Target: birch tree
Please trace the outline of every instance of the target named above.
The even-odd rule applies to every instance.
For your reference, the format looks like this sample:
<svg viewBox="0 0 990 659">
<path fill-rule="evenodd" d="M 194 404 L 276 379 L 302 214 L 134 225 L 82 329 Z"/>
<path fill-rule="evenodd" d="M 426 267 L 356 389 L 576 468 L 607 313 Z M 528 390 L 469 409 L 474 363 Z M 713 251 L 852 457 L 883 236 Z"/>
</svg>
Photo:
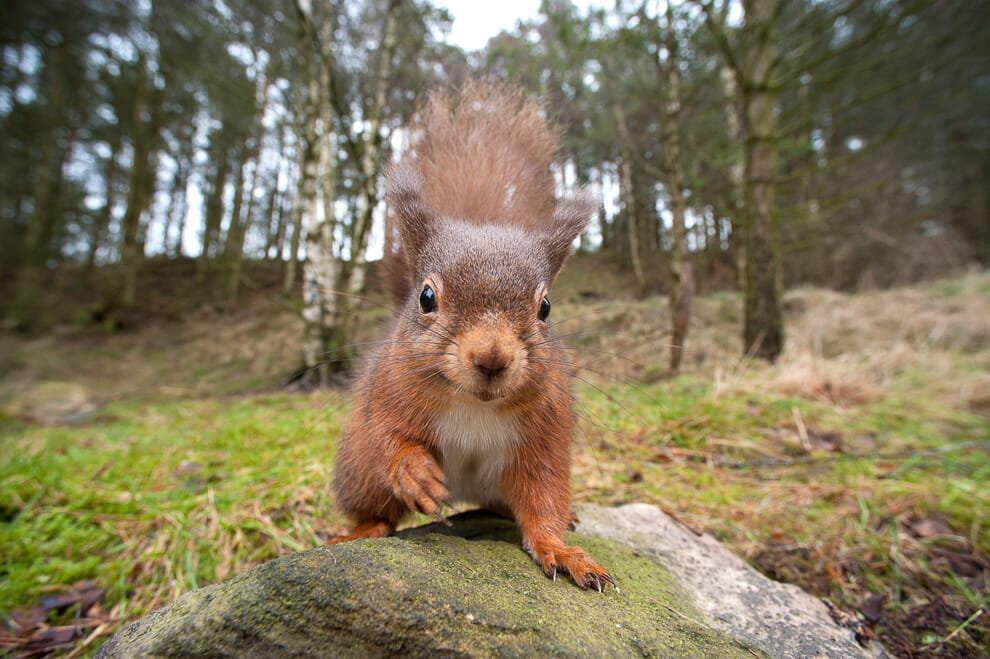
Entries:
<svg viewBox="0 0 990 659">
<path fill-rule="evenodd" d="M 389 100 L 388 88 L 398 41 L 398 16 L 405 3 L 401 0 L 388 0 L 377 49 L 369 50 L 368 61 L 375 61 L 370 87 L 370 100 L 347 94 L 346 88 L 338 79 L 340 72 L 332 44 L 342 6 L 327 2 L 319 11 L 303 0 L 296 2 L 309 61 L 305 64 L 309 76 L 299 141 L 301 145 L 299 196 L 300 218 L 306 234 L 306 257 L 303 276 L 303 316 L 304 320 L 303 359 L 305 378 L 310 384 L 326 384 L 330 372 L 345 369 L 348 365 L 354 327 L 354 299 L 363 287 L 367 265 L 366 253 L 374 212 L 380 201 L 376 178 L 384 156 L 384 126 Z M 341 144 L 356 174 L 357 190 L 348 222 L 338 222 L 335 206 L 337 199 L 335 184 L 340 175 L 336 149 Z M 336 243 L 338 232 L 345 241 Z M 317 185 L 317 171 L 322 188 Z"/>
<path fill-rule="evenodd" d="M 356 139 L 349 140 L 352 153 L 359 157 L 360 187 L 355 214 L 350 230 L 350 259 L 343 264 L 338 284 L 339 290 L 346 293 L 338 303 L 338 324 L 349 325 L 350 300 L 362 290 L 365 279 L 367 267 L 366 253 L 374 211 L 380 200 L 377 184 L 377 174 L 383 160 L 383 126 L 388 100 L 388 86 L 398 41 L 397 36 L 398 14 L 403 5 L 402 0 L 389 0 L 384 22 L 373 83 L 373 97 L 365 118 L 365 128 Z"/>
<path fill-rule="evenodd" d="M 334 125 L 330 94 L 334 73 L 333 44 L 336 19 L 336 4 L 328 1 L 315 9 L 310 0 L 296 0 L 307 93 L 301 100 L 299 135 L 300 173 L 297 199 L 299 224 L 305 231 L 306 260 L 303 265 L 303 300 L 302 315 L 304 323 L 302 342 L 303 379 L 306 384 L 325 386 L 329 383 L 329 367 L 326 358 L 334 343 L 333 320 L 336 316 L 335 284 L 337 279 L 338 263 L 334 253 L 334 235 L 336 220 L 333 206 L 336 163 Z M 323 180 L 323 205 L 321 209 L 320 184 Z"/>
</svg>

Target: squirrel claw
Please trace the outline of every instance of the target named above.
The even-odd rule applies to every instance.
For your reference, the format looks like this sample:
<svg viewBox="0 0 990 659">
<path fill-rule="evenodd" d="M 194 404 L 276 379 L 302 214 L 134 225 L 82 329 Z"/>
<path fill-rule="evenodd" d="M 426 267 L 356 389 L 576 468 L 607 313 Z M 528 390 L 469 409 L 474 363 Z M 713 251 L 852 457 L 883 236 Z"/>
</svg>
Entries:
<svg viewBox="0 0 990 659">
<path fill-rule="evenodd" d="M 391 478 L 393 491 L 397 497 L 408 509 L 436 517 L 440 521 L 447 523 L 442 510 L 449 496 L 443 473 L 432 456 L 421 447 L 413 447 L 398 457 L 393 465 Z"/>
<path fill-rule="evenodd" d="M 618 589 L 614 578 L 600 566 L 584 551 L 578 547 L 551 547 L 541 550 L 529 545 L 526 549 L 541 565 L 546 576 L 556 580 L 557 572 L 561 570 L 568 573 L 576 586 L 583 590 L 593 587 L 600 593 L 604 591 L 604 584 L 609 583 Z"/>
</svg>

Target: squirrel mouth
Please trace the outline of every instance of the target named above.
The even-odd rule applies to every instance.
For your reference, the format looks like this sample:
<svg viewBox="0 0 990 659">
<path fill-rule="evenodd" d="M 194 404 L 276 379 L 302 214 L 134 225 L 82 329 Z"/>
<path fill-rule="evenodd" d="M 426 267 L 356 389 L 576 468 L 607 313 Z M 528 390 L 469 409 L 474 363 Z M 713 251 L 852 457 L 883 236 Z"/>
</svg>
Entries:
<svg viewBox="0 0 990 659">
<path fill-rule="evenodd" d="M 481 391 L 479 392 L 474 392 L 475 397 L 483 402 L 489 402 L 495 399 L 501 397 L 490 391 Z"/>
</svg>

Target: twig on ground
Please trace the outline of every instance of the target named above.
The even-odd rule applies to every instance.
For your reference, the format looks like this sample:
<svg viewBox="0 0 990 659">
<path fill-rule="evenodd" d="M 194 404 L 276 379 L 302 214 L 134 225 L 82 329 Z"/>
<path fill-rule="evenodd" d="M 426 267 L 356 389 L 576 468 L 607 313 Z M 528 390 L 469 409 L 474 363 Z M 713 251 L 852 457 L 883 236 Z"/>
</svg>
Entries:
<svg viewBox="0 0 990 659">
<path fill-rule="evenodd" d="M 962 623 L 957 628 L 941 641 L 942 644 L 947 643 L 959 633 L 963 631 L 966 627 L 983 615 L 986 611 L 981 607 Z"/>
<path fill-rule="evenodd" d="M 810 442 L 808 433 L 799 410 L 795 405 L 791 410 L 794 418 L 800 440 L 805 453 L 810 454 L 812 451 L 812 446 Z"/>
</svg>

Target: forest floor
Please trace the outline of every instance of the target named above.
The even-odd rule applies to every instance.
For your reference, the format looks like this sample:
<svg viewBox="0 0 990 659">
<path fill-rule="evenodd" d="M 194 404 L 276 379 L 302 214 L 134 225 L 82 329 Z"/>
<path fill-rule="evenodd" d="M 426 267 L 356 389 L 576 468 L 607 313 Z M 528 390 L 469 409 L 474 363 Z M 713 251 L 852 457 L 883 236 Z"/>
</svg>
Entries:
<svg viewBox="0 0 990 659">
<path fill-rule="evenodd" d="M 903 288 L 849 295 L 807 287 L 784 295 L 787 349 L 775 365 L 740 358 L 741 297 L 723 292 L 697 298 L 681 376 L 665 375 L 668 312 L 666 297 L 632 300 L 618 270 L 584 256 L 573 259 L 554 291 L 553 319 L 576 364 L 580 422 L 574 445 L 573 488 L 575 499 L 604 505 L 651 501 L 698 533 L 711 533 L 766 574 L 829 599 L 866 638 L 872 634 L 898 657 L 979 656 L 990 653 L 990 275 L 985 272 Z M 276 556 L 315 546 L 344 527 L 330 488 L 334 450 L 349 410 L 348 388 L 299 393 L 283 386 L 298 361 L 300 324 L 294 308 L 278 296 L 278 268 L 254 263 L 238 305 L 217 305 L 193 282 L 189 265 L 156 266 L 144 279 L 142 304 L 115 332 L 83 323 L 57 323 L 37 337 L 0 331 L 0 609 L 9 620 L 0 633 L 0 654 L 90 656 L 109 633 L 191 589 L 224 579 Z M 382 337 L 389 315 L 374 295 L 362 303 L 360 342 Z M 60 315 L 81 318 L 81 308 Z"/>
</svg>

